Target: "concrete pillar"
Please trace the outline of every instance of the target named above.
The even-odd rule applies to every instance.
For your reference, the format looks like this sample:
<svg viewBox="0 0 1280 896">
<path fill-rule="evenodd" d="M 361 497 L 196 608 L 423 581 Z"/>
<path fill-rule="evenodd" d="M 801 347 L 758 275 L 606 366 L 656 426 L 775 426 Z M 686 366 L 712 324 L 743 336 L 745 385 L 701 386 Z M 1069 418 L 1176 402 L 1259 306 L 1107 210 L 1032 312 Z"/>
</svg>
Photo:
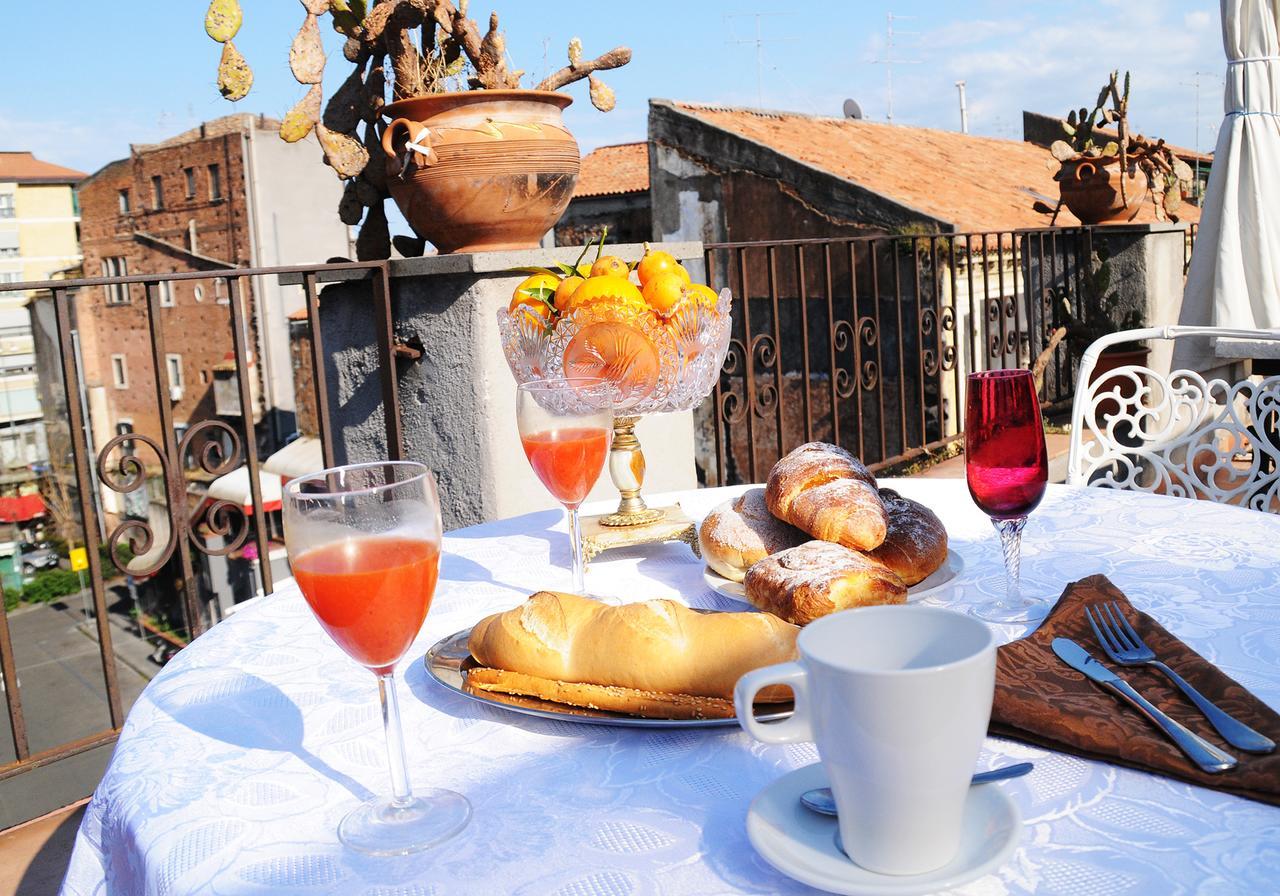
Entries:
<svg viewBox="0 0 1280 896">
<path fill-rule="evenodd" d="M 496 317 L 526 273 L 511 273 L 515 267 L 548 265 L 553 259 L 573 263 L 581 249 L 562 248 L 424 257 L 391 262 L 395 339 L 423 350 L 420 361 L 398 361 L 399 396 L 407 457 L 425 463 L 437 472 L 442 492 L 442 512 L 446 529 L 558 506 L 532 473 L 521 447 L 515 419 L 515 382 L 501 349 Z M 321 291 L 321 323 L 336 455 L 339 464 L 385 458 L 386 441 L 370 291 L 367 282 L 330 284 Z M 692 412 L 648 416 L 636 427 L 647 458 L 646 494 L 696 487 Z M 701 262 L 701 243 L 664 243 L 663 248 L 682 260 Z M 629 261 L 640 258 L 641 244 L 607 246 L 607 251 Z M 618 498 L 606 472 L 588 500 Z"/>
</svg>

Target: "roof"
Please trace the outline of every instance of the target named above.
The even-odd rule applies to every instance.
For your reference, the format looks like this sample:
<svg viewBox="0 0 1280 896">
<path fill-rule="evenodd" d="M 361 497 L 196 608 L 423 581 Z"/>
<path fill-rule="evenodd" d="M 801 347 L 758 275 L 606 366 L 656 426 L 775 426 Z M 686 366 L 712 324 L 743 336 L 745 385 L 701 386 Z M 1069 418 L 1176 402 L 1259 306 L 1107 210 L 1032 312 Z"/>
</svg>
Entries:
<svg viewBox="0 0 1280 896">
<path fill-rule="evenodd" d="M 287 314 L 287 319 L 292 322 L 306 321 L 309 316 L 307 307 L 303 307 Z"/>
<path fill-rule="evenodd" d="M 30 151 L 0 151 L 0 182 L 63 184 L 76 184 L 88 175 L 82 172 L 38 159 Z"/>
<path fill-rule="evenodd" d="M 706 123 L 763 145 L 772 150 L 918 211 L 921 215 L 953 226 L 958 233 L 1048 227 L 1051 214 L 1034 211 L 1037 197 L 1054 204 L 1059 191 L 1049 164 L 1053 160 L 1046 149 L 1023 142 L 940 130 L 842 118 L 675 102 L 672 106 Z M 1064 207 L 1056 219 L 1060 227 L 1080 224 Z M 1136 219 L 1141 223 L 1155 220 L 1154 208 L 1148 201 Z M 1186 204 L 1184 219 L 1198 220 L 1200 210 Z"/>
<path fill-rule="evenodd" d="M 130 144 L 133 153 L 143 153 L 230 134 L 247 133 L 255 129 L 262 130 L 280 130 L 280 121 L 263 115 L 251 113 L 234 113 L 207 121 L 165 140 L 150 144 Z"/>
<path fill-rule="evenodd" d="M 587 154 L 582 159 L 574 198 L 647 192 L 649 188 L 649 167 L 647 142 L 638 142 L 601 147 Z"/>
</svg>

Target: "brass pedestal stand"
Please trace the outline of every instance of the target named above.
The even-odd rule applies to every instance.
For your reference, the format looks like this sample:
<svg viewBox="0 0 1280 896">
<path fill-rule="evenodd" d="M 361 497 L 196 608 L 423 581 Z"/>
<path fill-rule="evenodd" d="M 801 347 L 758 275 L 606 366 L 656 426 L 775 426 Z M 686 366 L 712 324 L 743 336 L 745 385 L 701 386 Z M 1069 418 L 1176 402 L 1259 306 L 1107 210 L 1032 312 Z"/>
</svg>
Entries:
<svg viewBox="0 0 1280 896">
<path fill-rule="evenodd" d="M 621 416 L 614 419 L 614 434 L 609 459 L 610 476 L 621 496 L 617 511 L 607 515 L 583 518 L 582 525 L 584 558 L 587 562 L 605 550 L 644 544 L 678 541 L 688 544 L 696 556 L 700 557 L 696 526 L 678 504 L 663 508 L 649 508 L 640 494 L 645 474 L 645 459 L 634 429 L 639 418 L 635 416 Z"/>
</svg>

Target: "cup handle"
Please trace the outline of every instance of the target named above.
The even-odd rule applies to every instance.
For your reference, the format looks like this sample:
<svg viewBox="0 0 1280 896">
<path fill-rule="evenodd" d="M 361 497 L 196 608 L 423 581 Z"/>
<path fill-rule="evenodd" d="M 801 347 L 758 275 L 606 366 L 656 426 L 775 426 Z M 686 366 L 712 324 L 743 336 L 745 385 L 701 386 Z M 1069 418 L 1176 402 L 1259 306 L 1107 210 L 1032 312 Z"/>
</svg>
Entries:
<svg viewBox="0 0 1280 896">
<path fill-rule="evenodd" d="M 813 741 L 813 734 L 809 714 L 808 682 L 805 668 L 798 662 L 787 662 L 757 669 L 747 673 L 738 680 L 734 692 L 735 709 L 740 726 L 750 735 L 761 742 L 780 744 Z M 795 709 L 791 717 L 781 722 L 763 723 L 756 720 L 753 710 L 754 700 L 759 691 L 770 685 L 786 685 L 792 688 L 795 698 Z"/>
</svg>

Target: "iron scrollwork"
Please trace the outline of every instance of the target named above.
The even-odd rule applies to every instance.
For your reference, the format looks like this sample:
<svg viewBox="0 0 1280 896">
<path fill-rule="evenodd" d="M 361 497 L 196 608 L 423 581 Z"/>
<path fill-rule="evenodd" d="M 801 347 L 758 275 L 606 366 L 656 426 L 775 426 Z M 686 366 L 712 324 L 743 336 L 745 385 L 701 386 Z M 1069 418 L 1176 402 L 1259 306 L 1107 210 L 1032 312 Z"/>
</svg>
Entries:
<svg viewBox="0 0 1280 896">
<path fill-rule="evenodd" d="M 148 479 L 145 463 L 136 452 L 137 442 L 146 445 L 156 456 L 165 486 L 169 534 L 163 549 L 152 561 L 143 566 L 121 563 L 118 551 L 120 544 L 126 540 L 134 557 L 149 554 L 155 543 L 155 533 L 149 520 L 125 519 L 111 531 L 107 539 L 113 563 L 121 572 L 139 576 L 154 574 L 169 561 L 178 545 L 180 522 L 193 546 L 204 554 L 222 556 L 243 545 L 251 524 L 243 508 L 234 502 L 216 499 L 189 519 L 177 515 L 184 512 L 185 490 L 176 486 L 184 480 L 180 471 L 197 437 L 204 435 L 205 443 L 195 457 L 200 469 L 212 476 L 225 475 L 239 466 L 242 454 L 240 437 L 228 423 L 216 420 L 207 420 L 196 424 L 187 431 L 177 448 L 178 471 L 175 477 L 173 461 L 158 442 L 148 436 L 134 432 L 117 435 L 107 442 L 97 457 L 96 467 L 99 479 L 109 490 L 124 495 L 145 488 Z M 196 537 L 195 529 L 203 520 L 212 534 L 230 538 L 223 548 L 211 548 Z M 225 435 L 230 445 L 229 450 L 220 438 L 208 438 L 212 431 Z M 113 464 L 110 457 L 119 448 L 123 452 Z"/>
<path fill-rule="evenodd" d="M 773 367 L 777 359 L 777 347 L 772 337 L 767 334 L 757 334 L 750 342 L 750 354 L 751 362 L 747 370 L 748 379 L 755 380 L 754 368 L 757 363 L 763 368 Z M 774 411 L 779 399 L 779 384 L 775 382 L 756 382 L 753 411 L 758 418 Z"/>
</svg>

